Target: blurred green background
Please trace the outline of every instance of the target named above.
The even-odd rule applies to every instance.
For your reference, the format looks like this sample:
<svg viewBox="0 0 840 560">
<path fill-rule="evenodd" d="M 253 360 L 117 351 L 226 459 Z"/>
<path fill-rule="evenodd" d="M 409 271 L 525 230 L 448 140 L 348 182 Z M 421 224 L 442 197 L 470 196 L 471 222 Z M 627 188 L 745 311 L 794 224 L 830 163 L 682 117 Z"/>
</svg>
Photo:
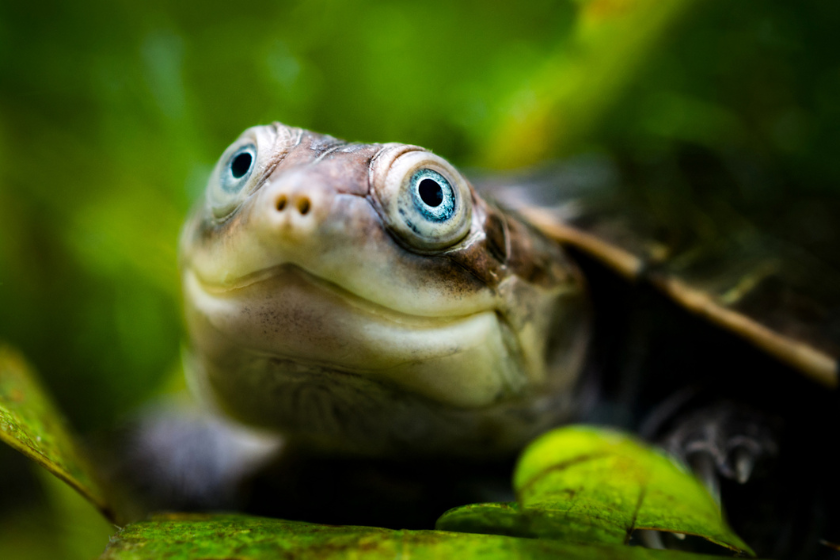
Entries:
<svg viewBox="0 0 840 560">
<path fill-rule="evenodd" d="M 200 192 L 217 156 L 245 127 L 276 120 L 354 140 L 407 142 L 425 145 L 460 165 L 483 168 L 510 168 L 592 151 L 666 171 L 693 149 L 752 170 L 749 186 L 731 195 L 744 205 L 791 199 L 834 200 L 840 180 L 840 59 L 837 39 L 840 11 L 833 2 L 773 0 L 614 0 L 418 2 L 349 1 L 267 2 L 85 0 L 78 2 L 0 3 L 0 338 L 20 348 L 35 365 L 76 428 L 85 435 L 113 425 L 117 418 L 153 395 L 178 370 L 181 327 L 176 245 L 180 223 Z M 831 243 L 834 216 L 821 204 L 809 204 L 801 211 L 806 241 Z M 0 453 L 0 474 L 12 459 Z"/>
</svg>

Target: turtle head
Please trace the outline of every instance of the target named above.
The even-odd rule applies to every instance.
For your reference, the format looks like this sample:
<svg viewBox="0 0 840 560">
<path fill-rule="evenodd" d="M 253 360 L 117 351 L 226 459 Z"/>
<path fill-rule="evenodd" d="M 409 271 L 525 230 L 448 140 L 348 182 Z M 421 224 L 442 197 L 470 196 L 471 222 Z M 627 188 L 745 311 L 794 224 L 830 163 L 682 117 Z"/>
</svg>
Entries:
<svg viewBox="0 0 840 560">
<path fill-rule="evenodd" d="M 190 370 L 194 387 L 227 413 L 244 422 L 299 437 L 322 446 L 378 454 L 418 450 L 431 452 L 470 447 L 490 453 L 515 447 L 524 434 L 551 420 L 543 409 L 574 380 L 585 336 L 580 324 L 585 312 L 580 278 L 558 247 L 477 195 L 467 180 L 446 160 L 416 146 L 400 144 L 356 144 L 278 124 L 247 129 L 222 155 L 181 236 L 181 266 L 192 357 Z"/>
</svg>

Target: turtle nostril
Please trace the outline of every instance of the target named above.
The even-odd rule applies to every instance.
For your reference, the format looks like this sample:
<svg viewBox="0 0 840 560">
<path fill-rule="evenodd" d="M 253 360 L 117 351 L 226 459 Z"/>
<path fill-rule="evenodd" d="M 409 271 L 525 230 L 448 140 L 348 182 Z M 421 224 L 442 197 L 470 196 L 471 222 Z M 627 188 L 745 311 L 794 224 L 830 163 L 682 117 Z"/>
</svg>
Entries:
<svg viewBox="0 0 840 560">
<path fill-rule="evenodd" d="M 277 210 L 279 211 L 283 211 L 286 205 L 287 201 L 287 199 L 285 195 L 281 195 L 277 200 L 275 205 Z"/>
<path fill-rule="evenodd" d="M 306 215 L 309 212 L 311 204 L 309 198 L 303 197 L 297 202 L 297 207 L 299 211 L 302 215 Z"/>
</svg>

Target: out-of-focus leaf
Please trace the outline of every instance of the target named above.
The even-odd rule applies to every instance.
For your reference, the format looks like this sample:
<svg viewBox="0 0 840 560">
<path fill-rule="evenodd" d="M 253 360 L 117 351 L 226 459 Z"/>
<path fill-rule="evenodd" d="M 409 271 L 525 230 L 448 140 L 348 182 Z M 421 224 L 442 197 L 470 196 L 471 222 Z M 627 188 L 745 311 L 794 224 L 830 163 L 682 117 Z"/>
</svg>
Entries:
<svg viewBox="0 0 840 560">
<path fill-rule="evenodd" d="M 522 510 L 516 502 L 510 503 L 479 503 L 454 508 L 444 513 L 438 520 L 436 524 L 436 529 L 458 532 L 515 536 L 534 538 L 538 537 L 531 527 L 532 517 Z"/>
<path fill-rule="evenodd" d="M 102 553 L 111 535 L 118 529 L 102 516 L 99 510 L 87 499 L 61 480 L 39 467 L 31 465 L 45 492 L 50 512 L 46 528 L 42 522 L 40 528 L 42 533 L 46 530 L 51 531 L 51 536 L 55 541 L 51 559 L 59 557 L 63 560 L 89 560 Z"/>
<path fill-rule="evenodd" d="M 644 529 L 696 535 L 737 552 L 752 554 L 751 550 L 727 525 L 717 504 L 701 483 L 667 456 L 625 435 L 606 430 L 583 427 L 568 427 L 549 432 L 531 444 L 520 459 L 513 479 L 519 505 L 499 504 L 478 504 L 450 510 L 439 519 L 437 529 L 555 539 L 567 541 L 617 544 L 627 543 L 634 531 Z"/>
<path fill-rule="evenodd" d="M 367 560 L 402 558 L 423 559 L 427 558 L 490 559 L 498 558 L 569 559 L 687 560 L 707 558 L 679 552 L 650 550 L 637 547 L 578 545 L 549 540 L 525 539 L 491 535 L 475 535 L 437 531 L 399 531 L 366 527 L 330 526 L 238 515 L 169 514 L 156 516 L 150 520 L 129 525 L 112 538 L 101 560 L 134 560 L 243 559 L 254 560 L 282 558 L 308 559 L 363 558 Z"/>
<path fill-rule="evenodd" d="M 491 167 L 508 168 L 529 165 L 560 155 L 579 144 L 613 105 L 663 36 L 692 4 L 692 0 L 582 0 L 575 31 L 567 41 L 562 41 L 553 56 L 549 56 L 542 69 L 512 96 L 494 133 L 489 136 L 484 152 L 483 162 Z"/>
<path fill-rule="evenodd" d="M 89 465 L 82 456 L 63 418 L 41 387 L 33 372 L 19 355 L 8 347 L 0 345 L 0 439 L 25 455 L 71 486 L 93 503 L 107 517 L 112 517 L 103 492 L 96 482 Z"/>
</svg>

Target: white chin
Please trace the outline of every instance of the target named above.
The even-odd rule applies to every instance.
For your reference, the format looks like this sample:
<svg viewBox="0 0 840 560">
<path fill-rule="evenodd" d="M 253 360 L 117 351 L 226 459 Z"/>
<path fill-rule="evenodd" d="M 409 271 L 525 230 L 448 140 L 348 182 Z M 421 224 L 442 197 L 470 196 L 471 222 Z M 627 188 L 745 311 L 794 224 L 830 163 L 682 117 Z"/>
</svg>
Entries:
<svg viewBox="0 0 840 560">
<path fill-rule="evenodd" d="M 228 391 L 243 391 L 256 400 L 266 379 L 247 379 L 247 371 L 257 359 L 295 365 L 277 368 L 277 375 L 300 368 L 317 371 L 343 372 L 448 406 L 469 409 L 488 406 L 521 393 L 527 382 L 517 355 L 511 354 L 496 312 L 487 311 L 460 317 L 439 319 L 402 314 L 372 303 L 313 276 L 294 266 L 284 266 L 268 277 L 242 287 L 221 292 L 209 292 L 191 271 L 187 270 L 184 277 L 189 327 L 193 350 L 235 383 L 223 383 Z"/>
</svg>

